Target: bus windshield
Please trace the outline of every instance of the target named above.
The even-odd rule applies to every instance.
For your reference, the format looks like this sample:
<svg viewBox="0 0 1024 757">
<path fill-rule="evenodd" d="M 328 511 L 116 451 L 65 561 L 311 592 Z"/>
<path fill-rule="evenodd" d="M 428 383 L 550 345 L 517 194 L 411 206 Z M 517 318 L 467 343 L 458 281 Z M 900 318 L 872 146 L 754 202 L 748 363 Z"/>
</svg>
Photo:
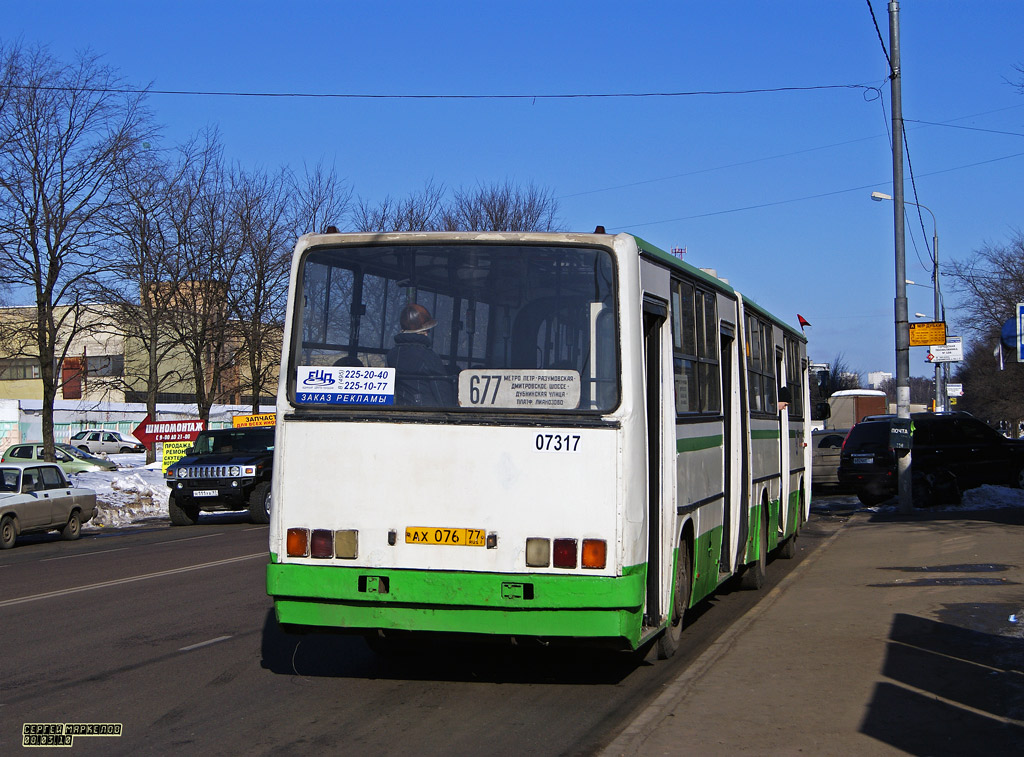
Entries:
<svg viewBox="0 0 1024 757">
<path fill-rule="evenodd" d="M 300 264 L 288 392 L 294 405 L 347 410 L 381 406 L 424 411 L 551 412 L 607 412 L 618 406 L 619 394 L 615 288 L 612 255 L 606 248 L 515 244 L 446 243 L 318 246 L 307 252 Z"/>
</svg>

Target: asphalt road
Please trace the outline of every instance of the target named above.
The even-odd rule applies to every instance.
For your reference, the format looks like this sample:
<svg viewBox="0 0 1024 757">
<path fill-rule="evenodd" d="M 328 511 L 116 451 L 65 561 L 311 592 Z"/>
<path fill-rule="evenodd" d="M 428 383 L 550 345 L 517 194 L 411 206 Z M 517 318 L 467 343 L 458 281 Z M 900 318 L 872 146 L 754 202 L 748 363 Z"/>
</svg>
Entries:
<svg viewBox="0 0 1024 757">
<path fill-rule="evenodd" d="M 27 537 L 0 557 L 0 754 L 9 754 L 21 744 L 24 723 L 120 723 L 122 736 L 76 737 L 72 754 L 200 753 L 209 754 L 298 754 L 318 752 L 341 754 L 590 754 L 604 746 L 721 634 L 839 526 L 842 512 L 813 514 L 800 540 L 797 559 L 771 562 L 768 585 L 758 593 L 728 587 L 692 611 L 679 654 L 664 663 L 650 655 L 595 654 L 529 646 L 430 646 L 414 658 L 380 658 L 360 638 L 316 635 L 298 637 L 281 634 L 272 618 L 264 582 L 267 530 L 240 519 L 189 528 L 154 527 L 86 535 L 75 543 L 51 537 Z"/>
</svg>

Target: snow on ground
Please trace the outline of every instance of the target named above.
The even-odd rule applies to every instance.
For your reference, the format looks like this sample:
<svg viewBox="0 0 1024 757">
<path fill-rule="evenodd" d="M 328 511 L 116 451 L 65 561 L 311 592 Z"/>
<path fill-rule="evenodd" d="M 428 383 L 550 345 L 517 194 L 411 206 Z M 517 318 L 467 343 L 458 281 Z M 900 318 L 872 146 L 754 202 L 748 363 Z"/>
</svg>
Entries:
<svg viewBox="0 0 1024 757">
<path fill-rule="evenodd" d="M 962 503 L 958 505 L 945 505 L 928 508 L 928 512 L 978 511 L 1005 508 L 1024 508 L 1024 489 L 1017 489 L 1008 487 L 986 485 L 962 492 Z M 838 508 L 863 510 L 871 512 L 892 513 L 898 512 L 898 505 L 895 498 L 882 505 L 873 507 L 864 507 L 853 492 L 838 494 L 830 494 L 826 496 L 815 496 L 812 500 L 812 510 L 825 512 Z"/>
<path fill-rule="evenodd" d="M 142 524 L 153 519 L 166 521 L 169 517 L 167 506 L 169 490 L 163 479 L 160 461 L 146 467 L 144 454 L 115 454 L 108 457 L 120 467 L 117 471 L 74 474 L 73 478 L 76 485 L 94 490 L 97 494 L 97 515 L 83 528 L 123 527 Z"/>
</svg>

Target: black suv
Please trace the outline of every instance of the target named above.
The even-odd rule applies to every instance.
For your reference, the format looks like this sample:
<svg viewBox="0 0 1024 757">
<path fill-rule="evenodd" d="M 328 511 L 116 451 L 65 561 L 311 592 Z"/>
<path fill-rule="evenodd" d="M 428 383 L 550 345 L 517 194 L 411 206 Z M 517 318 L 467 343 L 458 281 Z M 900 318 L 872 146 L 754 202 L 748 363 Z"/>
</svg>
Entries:
<svg viewBox="0 0 1024 757">
<path fill-rule="evenodd" d="M 986 484 L 1024 487 L 1024 441 L 1007 439 L 986 424 L 966 412 L 912 414 L 912 451 L 911 474 L 913 503 L 918 506 L 959 502 L 961 491 Z M 840 482 L 854 488 L 861 502 L 870 506 L 878 504 L 897 493 L 896 468 L 896 452 L 890 444 L 890 432 L 895 416 L 874 416 L 857 423 L 851 430 L 843 445 L 838 472 Z"/>
<path fill-rule="evenodd" d="M 200 511 L 248 510 L 254 523 L 264 524 L 269 522 L 274 443 L 274 427 L 220 429 L 201 432 L 185 456 L 168 467 L 165 477 L 171 490 L 168 508 L 172 525 L 195 525 Z"/>
</svg>

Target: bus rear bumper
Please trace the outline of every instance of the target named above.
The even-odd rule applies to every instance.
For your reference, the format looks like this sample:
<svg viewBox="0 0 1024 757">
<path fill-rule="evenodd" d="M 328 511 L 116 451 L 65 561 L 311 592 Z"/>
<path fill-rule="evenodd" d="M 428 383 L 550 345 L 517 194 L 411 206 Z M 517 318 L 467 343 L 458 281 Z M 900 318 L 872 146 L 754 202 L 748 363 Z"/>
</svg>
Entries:
<svg viewBox="0 0 1024 757">
<path fill-rule="evenodd" d="M 483 634 L 492 635 L 608 639 L 620 639 L 635 648 L 641 641 L 642 607 L 644 592 L 644 566 L 638 566 L 621 577 L 535 574 L 493 574 L 269 564 L 267 578 L 268 592 L 274 599 L 276 617 L 280 624 L 342 630 L 374 629 Z"/>
</svg>

